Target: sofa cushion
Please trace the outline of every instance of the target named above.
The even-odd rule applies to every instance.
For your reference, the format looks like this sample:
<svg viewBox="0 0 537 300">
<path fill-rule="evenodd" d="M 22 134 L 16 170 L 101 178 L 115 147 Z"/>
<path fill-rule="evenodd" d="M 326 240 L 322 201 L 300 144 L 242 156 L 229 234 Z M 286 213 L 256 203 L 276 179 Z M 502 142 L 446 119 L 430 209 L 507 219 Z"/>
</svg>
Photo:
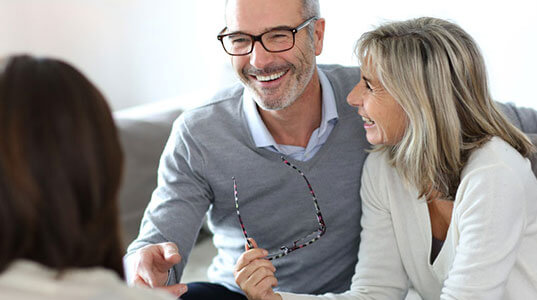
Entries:
<svg viewBox="0 0 537 300">
<path fill-rule="evenodd" d="M 169 136 L 173 121 L 179 116 L 182 110 L 176 107 L 171 107 L 164 110 L 152 110 L 147 107 L 142 107 L 115 112 L 114 116 L 122 145 L 125 159 L 123 179 L 119 195 L 119 206 L 124 245 L 128 245 L 137 236 L 144 211 L 151 197 L 151 193 L 155 189 L 157 180 L 157 171 L 160 155 Z"/>
</svg>

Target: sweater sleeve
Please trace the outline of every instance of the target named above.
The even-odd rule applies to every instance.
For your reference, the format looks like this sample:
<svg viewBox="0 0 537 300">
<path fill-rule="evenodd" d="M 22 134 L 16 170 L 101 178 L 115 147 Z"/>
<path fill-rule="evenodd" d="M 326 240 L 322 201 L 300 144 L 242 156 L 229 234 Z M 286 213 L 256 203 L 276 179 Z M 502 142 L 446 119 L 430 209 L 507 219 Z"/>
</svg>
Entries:
<svg viewBox="0 0 537 300">
<path fill-rule="evenodd" d="M 362 205 L 362 217 L 361 221 L 362 227 L 360 248 L 358 256 L 358 261 L 349 291 L 339 294 L 327 294 L 315 296 L 309 295 L 299 295 L 287 293 L 281 293 L 283 300 L 306 299 L 339 300 L 364 299 L 387 300 L 404 299 L 408 290 L 408 278 L 404 269 L 396 240 L 390 209 L 389 202 L 385 193 L 387 181 L 379 172 L 386 163 L 378 153 L 373 153 L 367 158 L 364 168 L 361 191 Z M 343 247 L 346 245 L 333 245 Z"/>
<path fill-rule="evenodd" d="M 503 299 L 504 291 L 508 277 L 516 261 L 518 248 L 523 237 L 526 225 L 526 202 L 530 200 L 524 191 L 519 173 L 515 167 L 501 163 L 496 163 L 470 171 L 462 178 L 455 203 L 452 229 L 457 231 L 459 239 L 453 264 L 444 283 L 441 299 L 470 299 L 474 300 L 485 299 L 490 300 Z"/>
<path fill-rule="evenodd" d="M 179 264 L 175 265 L 169 275 L 169 284 L 178 283 L 181 277 L 183 270 L 202 224 L 203 219 L 213 198 L 211 190 L 204 177 L 204 158 L 195 139 L 190 133 L 186 122 L 183 118 L 184 114 L 174 123 L 173 128 L 160 160 L 158 171 L 158 183 L 143 217 L 139 235 L 129 246 L 127 256 L 145 245 L 171 241 L 177 245 L 182 259 Z"/>
</svg>

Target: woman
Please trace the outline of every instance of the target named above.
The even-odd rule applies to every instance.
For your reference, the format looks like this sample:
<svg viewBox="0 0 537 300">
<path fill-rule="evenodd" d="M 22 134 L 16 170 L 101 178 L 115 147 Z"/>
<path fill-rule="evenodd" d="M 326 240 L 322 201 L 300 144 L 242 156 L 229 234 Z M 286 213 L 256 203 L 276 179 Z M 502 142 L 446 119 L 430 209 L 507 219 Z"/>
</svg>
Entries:
<svg viewBox="0 0 537 300">
<path fill-rule="evenodd" d="M 237 265 L 236 281 L 251 299 L 404 299 L 410 285 L 425 299 L 537 299 L 537 200 L 537 182 L 527 158 L 535 149 L 526 136 L 508 122 L 495 106 L 489 94 L 483 59 L 473 39 L 457 25 L 435 18 L 420 18 L 412 20 L 387 24 L 363 35 L 359 41 L 357 53 L 362 65 L 362 79 L 348 96 L 348 101 L 363 118 L 368 141 L 375 146 L 365 165 L 361 192 L 363 212 L 359 260 L 350 290 L 340 295 L 307 296 L 273 292 L 271 287 L 276 285 L 273 266 L 263 258 L 262 249 L 252 249 L 244 253 Z"/>
<path fill-rule="evenodd" d="M 0 61 L 0 299 L 174 299 L 166 293 L 137 288 L 132 290 L 123 283 L 122 251 L 119 228 L 117 198 L 123 162 L 123 156 L 110 110 L 100 92 L 79 72 L 67 64 L 56 60 L 18 56 Z"/>
</svg>

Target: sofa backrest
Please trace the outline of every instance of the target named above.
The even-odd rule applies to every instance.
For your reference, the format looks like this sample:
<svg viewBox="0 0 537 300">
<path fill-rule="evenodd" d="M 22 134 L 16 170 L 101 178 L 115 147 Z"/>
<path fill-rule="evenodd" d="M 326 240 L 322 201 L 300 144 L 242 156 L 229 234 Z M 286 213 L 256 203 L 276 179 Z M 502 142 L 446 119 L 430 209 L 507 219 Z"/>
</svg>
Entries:
<svg viewBox="0 0 537 300">
<path fill-rule="evenodd" d="M 120 111 L 114 114 L 115 121 L 117 126 L 125 157 L 123 179 L 119 195 L 119 206 L 124 245 L 127 246 L 138 234 L 143 213 L 157 184 L 157 171 L 160 157 L 171 130 L 173 122 L 181 113 L 182 109 L 175 107 L 168 108 L 164 110 L 152 111 L 142 107 L 142 109 Z"/>
<path fill-rule="evenodd" d="M 128 245 L 138 234 L 143 213 L 151 197 L 152 192 L 156 186 L 157 178 L 157 172 L 160 155 L 169 136 L 173 121 L 181 114 L 183 109 L 167 105 L 167 109 L 154 111 L 148 110 L 144 107 L 134 110 L 121 111 L 114 114 L 125 156 L 125 165 L 122 185 L 119 196 L 121 220 L 124 240 L 124 244 Z M 530 157 L 533 171 L 537 178 L 537 153 Z M 527 134 L 533 144 L 537 146 L 537 134 Z"/>
</svg>

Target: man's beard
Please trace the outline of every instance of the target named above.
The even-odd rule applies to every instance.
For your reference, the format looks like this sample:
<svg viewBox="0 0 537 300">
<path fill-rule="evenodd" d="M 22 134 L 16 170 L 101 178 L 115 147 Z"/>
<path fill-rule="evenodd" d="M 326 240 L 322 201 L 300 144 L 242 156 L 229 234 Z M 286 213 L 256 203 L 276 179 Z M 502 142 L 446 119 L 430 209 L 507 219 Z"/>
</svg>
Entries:
<svg viewBox="0 0 537 300">
<path fill-rule="evenodd" d="M 277 66 L 272 66 L 262 69 L 256 69 L 252 67 L 243 69 L 241 80 L 247 89 L 248 88 L 253 96 L 256 103 L 264 110 L 268 110 L 275 111 L 282 110 L 290 106 L 301 96 L 312 77 L 314 72 L 314 64 L 308 64 L 307 69 L 302 69 L 303 72 L 297 72 L 298 68 L 294 64 L 286 63 L 288 64 Z M 274 89 L 268 88 L 264 88 L 258 89 L 249 77 L 250 75 L 264 75 L 277 73 L 283 71 L 287 72 L 282 76 L 287 76 L 290 78 L 285 78 L 285 85 L 281 85 Z M 272 95 L 280 93 L 280 97 Z"/>
</svg>

